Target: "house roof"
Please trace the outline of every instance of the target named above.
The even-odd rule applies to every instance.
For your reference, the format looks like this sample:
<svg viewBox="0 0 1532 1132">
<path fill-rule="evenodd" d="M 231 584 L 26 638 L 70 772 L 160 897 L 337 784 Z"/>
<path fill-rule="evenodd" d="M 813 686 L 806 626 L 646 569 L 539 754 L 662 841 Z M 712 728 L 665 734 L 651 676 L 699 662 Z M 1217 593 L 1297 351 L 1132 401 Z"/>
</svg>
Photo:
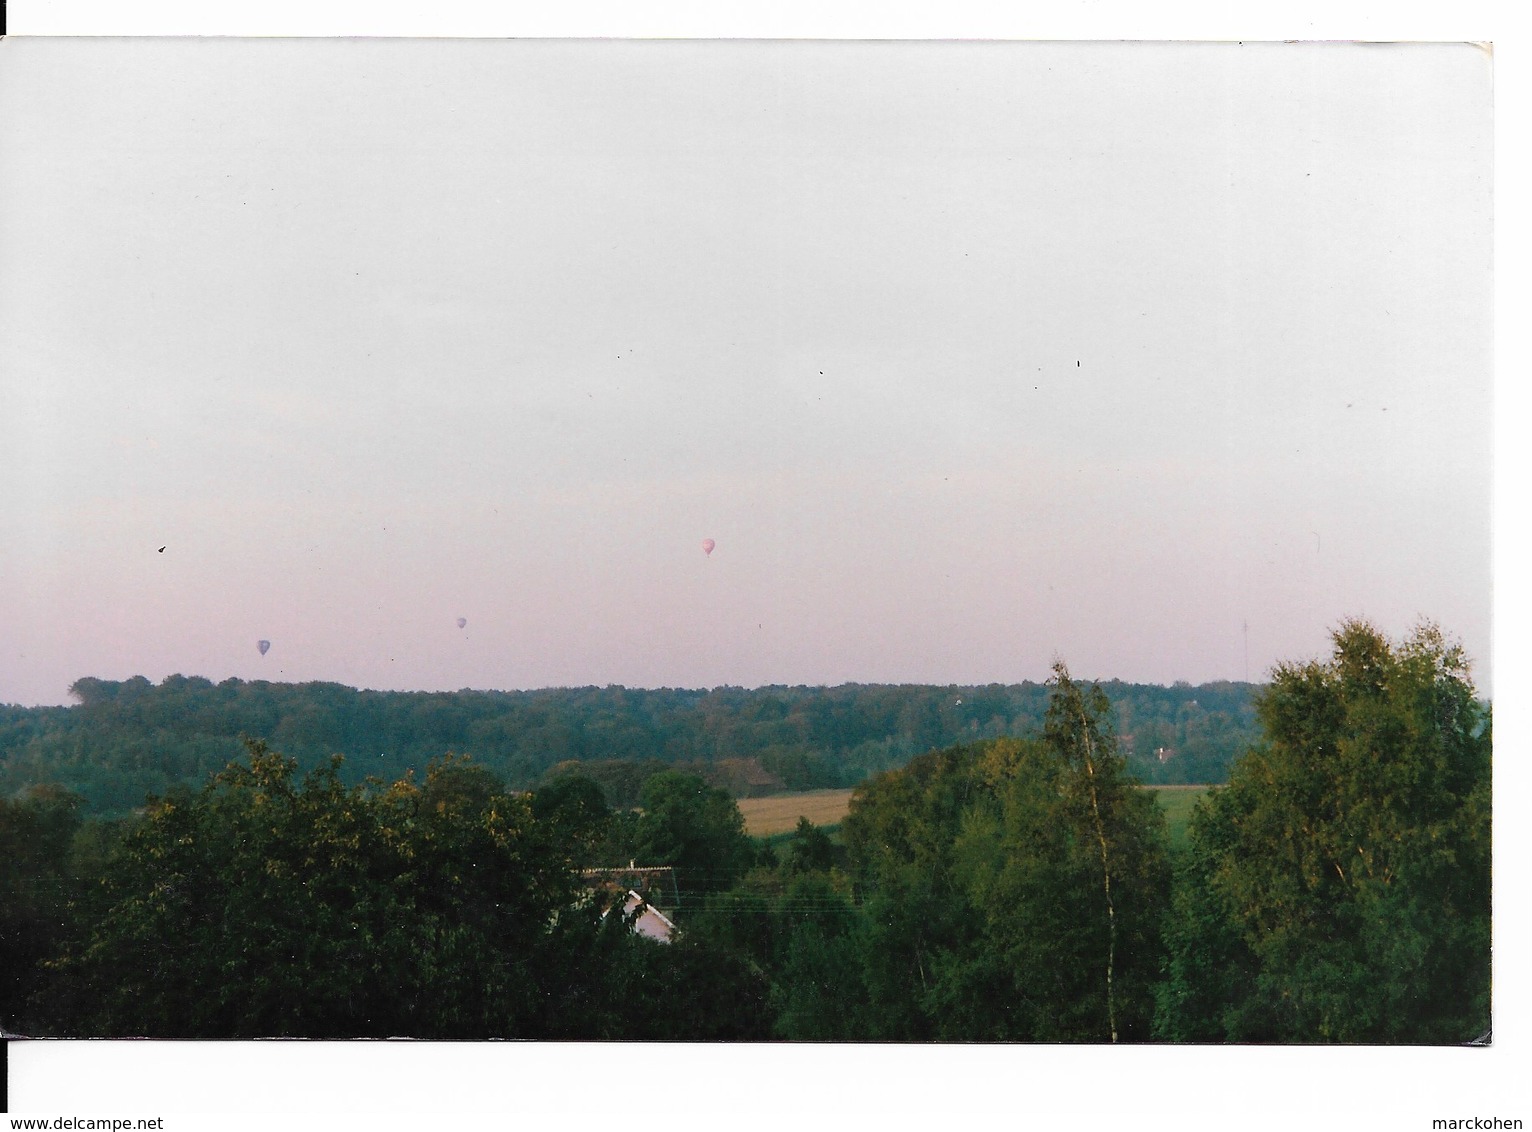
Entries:
<svg viewBox="0 0 1532 1132">
<path fill-rule="evenodd" d="M 625 917 L 632 916 L 637 909 L 638 914 L 632 921 L 632 928 L 635 933 L 665 943 L 670 943 L 676 931 L 676 925 L 657 909 L 650 905 L 636 892 L 630 890 L 624 903 L 623 910 Z"/>
<path fill-rule="evenodd" d="M 626 867 L 587 868 L 580 871 L 582 879 L 590 887 L 610 892 L 623 891 L 636 891 L 645 900 L 657 898 L 673 908 L 679 907 L 680 899 L 673 866 L 640 867 L 631 863 Z"/>
</svg>

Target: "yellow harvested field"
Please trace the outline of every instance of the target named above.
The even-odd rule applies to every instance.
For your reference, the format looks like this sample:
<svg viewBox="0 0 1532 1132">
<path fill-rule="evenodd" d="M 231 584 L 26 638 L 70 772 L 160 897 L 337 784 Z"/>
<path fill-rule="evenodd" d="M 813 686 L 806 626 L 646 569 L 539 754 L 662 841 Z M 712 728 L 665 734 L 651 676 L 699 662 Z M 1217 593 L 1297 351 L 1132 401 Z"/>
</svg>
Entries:
<svg viewBox="0 0 1532 1132">
<path fill-rule="evenodd" d="M 761 837 L 792 831 L 801 815 L 817 826 L 839 825 L 848 812 L 852 789 L 815 791 L 750 799 L 739 799 L 737 804 L 745 820 L 746 832 L 752 836 Z M 1184 835 L 1184 826 L 1197 799 L 1211 788 L 1205 785 L 1147 787 L 1156 792 L 1169 817 L 1173 837 Z"/>
<path fill-rule="evenodd" d="M 761 837 L 792 831 L 801 816 L 818 826 L 838 825 L 848 813 L 852 789 L 814 791 L 788 795 L 738 800 L 738 806 L 745 820 L 746 832 L 752 836 Z"/>
</svg>

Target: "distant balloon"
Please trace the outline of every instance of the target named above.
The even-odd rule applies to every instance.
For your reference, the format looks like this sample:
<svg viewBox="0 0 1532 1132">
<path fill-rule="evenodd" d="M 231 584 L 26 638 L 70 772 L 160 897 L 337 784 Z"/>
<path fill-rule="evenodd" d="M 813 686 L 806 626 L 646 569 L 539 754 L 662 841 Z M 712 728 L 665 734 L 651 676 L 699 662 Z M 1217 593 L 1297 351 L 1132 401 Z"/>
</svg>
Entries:
<svg viewBox="0 0 1532 1132">
<path fill-rule="evenodd" d="M 268 651 L 270 647 L 270 641 L 266 640 L 259 640 L 257 643 L 257 647 L 260 654 L 264 656 Z"/>
<path fill-rule="evenodd" d="M 703 540 L 701 545 L 705 554 L 710 556 L 716 545 L 715 540 L 708 538 Z"/>
<path fill-rule="evenodd" d="M 466 618 L 460 617 L 456 619 L 457 628 L 458 627 L 461 629 L 466 627 L 467 622 Z"/>
</svg>

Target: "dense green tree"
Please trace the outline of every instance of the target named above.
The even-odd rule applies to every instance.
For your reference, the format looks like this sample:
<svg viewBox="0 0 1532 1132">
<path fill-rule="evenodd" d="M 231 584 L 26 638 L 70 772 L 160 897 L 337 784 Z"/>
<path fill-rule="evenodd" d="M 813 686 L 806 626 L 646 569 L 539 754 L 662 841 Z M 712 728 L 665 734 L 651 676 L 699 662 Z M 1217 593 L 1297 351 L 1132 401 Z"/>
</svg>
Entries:
<svg viewBox="0 0 1532 1132">
<path fill-rule="evenodd" d="M 602 793 L 605 805 L 618 810 L 626 810 L 638 807 L 644 783 L 653 775 L 672 768 L 660 760 L 635 761 L 611 759 L 569 760 L 555 764 L 544 773 L 537 787 L 540 792 L 568 777 L 575 776 L 588 779 L 596 784 Z"/>
<path fill-rule="evenodd" d="M 704 940 L 683 935 L 673 944 L 646 943 L 654 966 L 641 995 L 632 1000 L 633 1011 L 628 1036 L 638 1039 L 677 1041 L 762 1041 L 771 1037 L 770 986 L 763 972 L 734 952 Z"/>
<path fill-rule="evenodd" d="M 752 865 L 754 852 L 737 805 L 725 790 L 710 786 L 699 776 L 676 771 L 666 771 L 651 777 L 645 784 L 640 798 L 642 811 L 636 830 L 636 853 L 643 865 L 674 865 L 683 899 L 728 888 Z"/>
<path fill-rule="evenodd" d="M 952 748 L 916 757 L 905 768 L 880 774 L 858 788 L 842 828 L 859 891 L 863 916 L 863 980 L 868 998 L 869 1039 L 922 1042 L 939 1036 L 930 999 L 940 954 L 970 954 L 974 945 L 975 919 L 952 880 L 952 850 L 966 810 L 978 789 L 970 771 L 982 747 Z"/>
<path fill-rule="evenodd" d="M 776 910 L 778 941 L 775 957 L 772 1003 L 775 1015 L 775 1035 L 793 1041 L 863 1041 L 867 1035 L 866 996 L 862 967 L 864 922 L 852 901 L 846 878 L 836 870 L 804 870 L 800 864 L 792 869 Z"/>
<path fill-rule="evenodd" d="M 795 1040 L 857 1040 L 867 1036 L 861 968 L 861 914 L 855 903 L 849 878 L 835 864 L 841 854 L 824 832 L 802 822 L 793 840 L 801 850 L 805 841 L 811 848 L 778 861 L 758 852 L 756 865 L 727 891 L 708 894 L 682 918 L 682 937 L 694 945 L 705 945 L 714 953 L 731 955 L 768 986 L 770 1023 L 763 1035 Z"/>
<path fill-rule="evenodd" d="M 532 813 L 539 821 L 547 824 L 573 858 L 583 865 L 597 866 L 603 863 L 601 849 L 609 831 L 612 815 L 600 786 L 593 780 L 581 774 L 569 774 L 557 778 L 537 790 L 531 797 Z"/>
<path fill-rule="evenodd" d="M 1098 691 L 1078 688 L 1058 666 L 1044 738 L 1032 741 L 1000 740 L 920 757 L 860 788 L 843 827 L 865 897 L 864 973 L 874 1037 L 893 1039 L 1076 1041 L 1147 1040 L 1161 952 L 1160 925 L 1169 896 L 1169 862 L 1162 817 L 1150 796 L 1135 788 L 1112 737 L 1108 704 Z"/>
<path fill-rule="evenodd" d="M 785 865 L 789 873 L 826 872 L 842 863 L 843 854 L 825 830 L 815 825 L 805 817 L 800 817 L 789 845 Z"/>
<path fill-rule="evenodd" d="M 1161 919 L 1170 895 L 1170 868 L 1163 817 L 1154 801 L 1129 774 L 1113 733 L 1111 704 L 1100 686 L 1080 687 L 1061 662 L 1055 664 L 1043 741 L 1053 758 L 1059 805 L 1048 820 L 1067 826 L 1071 835 L 1068 871 L 1079 887 L 1100 888 L 1100 899 L 1090 901 L 1096 907 L 1096 944 L 1086 944 L 1080 962 L 1087 967 L 1092 949 L 1101 957 L 1103 975 L 1096 996 L 1082 995 L 1081 1006 L 1104 997 L 1109 1038 L 1147 1038 L 1152 1015 L 1152 988 L 1158 973 Z"/>
<path fill-rule="evenodd" d="M 1207 897 L 1182 901 L 1159 1023 L 1164 1035 L 1252 1041 L 1455 1043 L 1477 1038 L 1489 1025 L 1490 929 L 1490 735 L 1488 715 L 1476 697 L 1463 651 L 1427 625 L 1396 645 L 1366 623 L 1350 620 L 1335 630 L 1330 660 L 1280 666 L 1257 708 L 1265 737 L 1194 819 L 1192 876 L 1206 885 Z M 1217 1002 L 1199 984 L 1203 954 L 1218 955 L 1225 964 L 1213 986 Z"/>
<path fill-rule="evenodd" d="M 27 867 L 5 873 L 5 881 L 56 875 L 67 858 L 99 874 L 94 890 L 79 902 L 77 930 L 38 928 L 33 905 L 15 898 L 0 906 L 0 928 L 16 920 L 23 931 L 0 935 L 0 946 L 19 946 L 7 1005 L 38 989 L 19 977 L 56 946 L 30 1032 L 72 1035 L 234 1039 L 266 1036 L 718 1040 L 758 1040 L 772 1036 L 768 980 L 746 957 L 703 936 L 664 945 L 635 934 L 621 909 L 621 894 L 583 891 L 574 854 L 593 815 L 592 783 L 567 782 L 539 819 L 531 797 L 509 794 L 494 775 L 460 757 L 431 764 L 423 778 L 345 786 L 337 759 L 301 775 L 294 761 L 252 742 L 247 759 L 227 766 L 200 791 L 175 788 L 121 832 L 77 825 L 75 801 L 51 792 L 0 808 L 0 839 Z M 41 908 L 49 915 L 70 902 L 50 890 Z M 37 896 L 37 884 L 17 885 L 15 895 Z"/>
<path fill-rule="evenodd" d="M 1258 962 L 1214 883 L 1215 861 L 1206 849 L 1178 852 L 1171 907 L 1165 921 L 1166 970 L 1155 988 L 1154 1036 L 1159 1040 L 1181 1043 L 1219 1043 L 1232 1039 L 1250 1041 L 1269 1037 L 1274 1033 L 1270 1017 L 1263 1015 L 1263 1004 L 1248 992 L 1258 974 Z M 1208 836 L 1212 821 L 1221 820 L 1206 811 L 1197 819 L 1203 824 L 1203 847 L 1225 838 Z"/>
<path fill-rule="evenodd" d="M 231 764 L 198 793 L 179 791 L 159 800 L 127 837 L 105 876 L 92 931 L 55 965 L 63 979 L 54 1009 L 67 1033 L 177 1037 L 512 1036 L 535 1031 L 546 994 L 540 968 L 557 914 L 579 903 L 572 872 L 526 805 L 459 762 L 431 768 L 420 787 L 411 781 L 346 788 L 334 762 L 298 778 L 295 763 L 254 743 L 247 762 Z"/>
</svg>

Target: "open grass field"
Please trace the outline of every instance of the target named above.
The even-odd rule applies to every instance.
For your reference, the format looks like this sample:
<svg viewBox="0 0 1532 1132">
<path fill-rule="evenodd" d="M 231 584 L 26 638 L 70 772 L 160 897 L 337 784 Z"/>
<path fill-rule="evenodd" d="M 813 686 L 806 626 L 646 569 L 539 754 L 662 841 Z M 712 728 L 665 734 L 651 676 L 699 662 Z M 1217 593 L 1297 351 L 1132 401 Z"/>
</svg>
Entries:
<svg viewBox="0 0 1532 1132">
<path fill-rule="evenodd" d="M 852 790 L 843 789 L 818 791 L 739 800 L 738 805 L 745 820 L 746 830 L 751 836 L 764 837 L 789 832 L 795 828 L 799 817 L 806 817 L 817 826 L 837 826 L 847 814 Z M 1172 844 L 1184 844 L 1187 824 L 1195 803 L 1210 788 L 1202 785 L 1149 787 L 1166 814 Z"/>
<path fill-rule="evenodd" d="M 753 837 L 764 837 L 791 831 L 796 827 L 799 817 L 806 817 L 817 826 L 837 826 L 848 812 L 852 789 L 838 789 L 738 800 L 738 806 L 745 820 L 746 832 Z"/>
<path fill-rule="evenodd" d="M 1187 827 L 1195 804 L 1211 788 L 1205 785 L 1178 785 L 1174 786 L 1154 786 L 1146 787 L 1154 792 L 1156 799 L 1166 814 L 1168 831 L 1173 846 L 1180 847 L 1186 843 Z"/>
</svg>

